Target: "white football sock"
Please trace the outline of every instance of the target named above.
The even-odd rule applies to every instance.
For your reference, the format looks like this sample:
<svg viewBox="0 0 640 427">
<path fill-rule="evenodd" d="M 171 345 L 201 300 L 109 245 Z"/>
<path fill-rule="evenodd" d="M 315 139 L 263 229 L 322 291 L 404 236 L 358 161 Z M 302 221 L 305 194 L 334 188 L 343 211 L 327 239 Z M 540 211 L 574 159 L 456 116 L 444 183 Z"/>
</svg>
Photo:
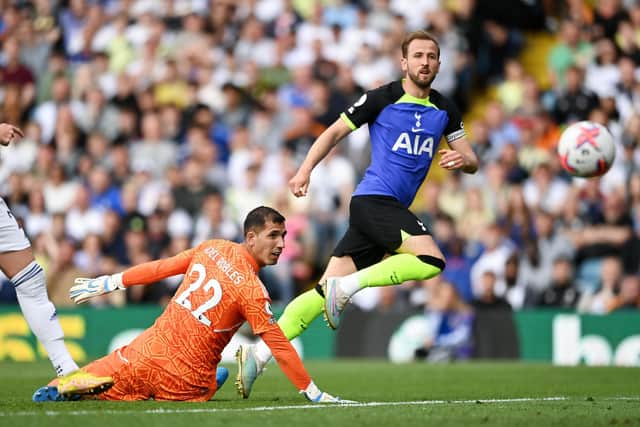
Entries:
<svg viewBox="0 0 640 427">
<path fill-rule="evenodd" d="M 17 298 L 23 314 L 31 330 L 44 347 L 56 371 L 59 376 L 68 374 L 78 369 L 77 365 L 71 357 L 64 343 L 64 335 L 54 306 L 48 298 L 44 272 L 36 261 L 33 261 L 13 277 L 11 281 L 15 287 Z"/>
<path fill-rule="evenodd" d="M 363 288 L 359 281 L 358 274 L 360 272 L 355 272 L 353 273 L 339 278 L 338 286 L 346 295 L 350 297 Z"/>
<path fill-rule="evenodd" d="M 259 340 L 255 347 L 255 355 L 258 362 L 260 366 L 259 365 L 260 370 L 269 362 L 272 357 L 272 354 L 270 349 L 267 345 L 263 340 Z"/>
</svg>

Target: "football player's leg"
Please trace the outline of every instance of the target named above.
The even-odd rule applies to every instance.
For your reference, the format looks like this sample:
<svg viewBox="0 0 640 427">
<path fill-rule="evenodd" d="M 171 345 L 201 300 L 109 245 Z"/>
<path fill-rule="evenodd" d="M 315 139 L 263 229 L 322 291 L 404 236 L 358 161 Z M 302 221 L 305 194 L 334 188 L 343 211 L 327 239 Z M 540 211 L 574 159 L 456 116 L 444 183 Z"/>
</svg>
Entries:
<svg viewBox="0 0 640 427">
<path fill-rule="evenodd" d="M 312 322 L 323 312 L 324 291 L 321 286 L 319 286 L 302 294 L 290 302 L 286 307 L 281 317 L 279 318 L 278 323 L 287 339 L 291 340 L 297 337 L 304 332 Z M 321 285 L 329 277 L 350 275 L 356 271 L 356 266 L 350 256 L 344 256 L 338 257 L 331 257 L 323 275 L 320 280 Z M 267 345 L 262 342 L 264 348 L 268 349 Z M 258 353 L 259 358 L 263 353 Z"/>
<path fill-rule="evenodd" d="M 396 285 L 411 280 L 424 280 L 435 276 L 445 269 L 444 256 L 431 236 L 428 228 L 415 215 L 395 201 L 370 199 L 371 198 L 354 199 L 351 208 L 352 215 L 361 225 L 353 236 L 355 242 L 355 238 L 366 241 L 374 243 L 373 249 L 383 248 L 386 253 L 394 254 L 385 259 L 379 258 L 373 262 L 371 256 L 368 252 L 350 250 L 357 267 L 358 271 L 343 277 L 328 277 L 325 287 L 324 314 L 330 327 L 336 329 L 340 322 L 340 314 L 353 294 L 366 287 Z"/>
<path fill-rule="evenodd" d="M 107 377 L 112 377 L 112 386 L 104 391 L 100 392 L 97 397 L 103 400 L 147 400 L 152 394 L 145 378 L 136 373 L 136 367 L 140 365 L 141 356 L 129 346 L 124 346 L 101 358 L 96 360 L 81 368 L 81 370 L 96 377 L 103 378 Z M 152 372 L 153 367 L 149 366 L 141 370 L 146 373 Z"/>
<path fill-rule="evenodd" d="M 46 385 L 37 389 L 31 398 L 35 402 L 60 401 L 80 400 L 84 395 L 99 394 L 109 389 L 114 383 L 113 375 L 122 363 L 112 353 L 91 363 L 83 368 L 75 371 L 68 375 L 55 378 Z"/>
<path fill-rule="evenodd" d="M 278 323 L 287 339 L 292 340 L 304 332 L 308 327 L 323 311 L 324 297 L 321 293 L 323 289 L 319 286 L 298 296 L 287 305 Z M 236 355 L 238 366 L 238 372 L 236 380 L 236 385 L 240 394 L 246 399 L 250 394 L 253 384 L 264 367 L 272 357 L 271 350 L 261 339 L 256 345 L 244 345 L 239 348 Z M 338 276 L 353 273 L 356 268 L 350 256 L 331 258 L 321 279 L 322 283 L 328 276 Z"/>
<path fill-rule="evenodd" d="M 33 258 L 31 247 L 19 250 L 0 253 L 0 267 L 15 287 L 18 302 L 22 312 L 31 330 L 44 347 L 56 371 L 59 376 L 66 375 L 78 369 L 77 365 L 71 357 L 64 343 L 64 335 L 56 313 L 56 309 L 48 297 L 44 271 L 40 265 Z"/>
<path fill-rule="evenodd" d="M 412 236 L 405 240 L 398 250 L 398 254 L 390 256 L 375 264 L 349 275 L 339 278 L 339 286 L 349 297 L 365 287 L 396 285 L 412 280 L 424 280 L 434 277 L 443 271 L 445 267 L 444 257 L 431 236 L 425 235 Z"/>
<path fill-rule="evenodd" d="M 67 397 L 98 394 L 107 390 L 113 386 L 115 380 L 110 376 L 98 376 L 80 369 L 75 371 L 70 374 L 60 378 L 57 387 L 59 393 L 63 396 Z"/>
</svg>

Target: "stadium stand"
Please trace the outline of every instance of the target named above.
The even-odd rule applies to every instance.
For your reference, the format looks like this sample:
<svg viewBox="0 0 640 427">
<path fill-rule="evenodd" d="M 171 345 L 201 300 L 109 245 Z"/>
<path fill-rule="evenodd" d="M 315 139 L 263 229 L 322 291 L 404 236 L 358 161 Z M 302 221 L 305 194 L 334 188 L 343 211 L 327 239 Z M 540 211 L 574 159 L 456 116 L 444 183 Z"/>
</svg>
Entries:
<svg viewBox="0 0 640 427">
<path fill-rule="evenodd" d="M 428 27 L 441 41 L 442 69 L 433 87 L 454 98 L 465 113 L 466 125 L 483 166 L 477 175 L 464 177 L 433 168 L 412 209 L 430 223 L 448 261 L 445 276 L 468 303 L 480 298 L 486 272 L 495 277 L 494 292 L 515 310 L 544 305 L 543 295 L 553 287 L 552 270 L 557 259 L 568 260 L 576 278 L 571 284 L 583 298 L 596 299 L 602 291 L 605 259 L 619 259 L 620 273 L 608 287 L 612 300 L 601 311 L 640 307 L 637 285 L 640 259 L 640 6 L 636 1 L 523 1 L 506 17 L 494 1 L 384 0 L 323 1 L 267 0 L 183 0 L 167 1 L 133 0 L 0 0 L 0 122 L 16 123 L 27 132 L 24 139 L 0 151 L 0 194 L 21 222 L 45 271 L 52 296 L 59 307 L 72 302 L 63 296 L 75 277 L 111 274 L 131 265 L 175 253 L 208 238 L 238 239 L 242 217 L 259 203 L 274 206 L 288 217 L 287 247 L 279 265 L 265 269 L 262 277 L 275 300 L 283 303 L 312 285 L 346 226 L 348 200 L 368 154 L 367 130 L 355 131 L 313 174 L 309 197 L 299 200 L 288 193 L 286 183 L 315 137 L 364 91 L 398 77 L 399 44 L 405 31 Z M 560 132 L 570 121 L 590 118 L 607 125 L 615 138 L 618 153 L 613 169 L 603 177 L 584 181 L 563 174 L 553 151 Z M 391 290 L 369 289 L 353 301 L 360 310 L 415 310 L 429 299 L 428 284 L 408 283 Z M 95 305 L 165 304 L 179 280 L 169 280 L 152 287 L 130 289 L 124 298 L 99 299 Z M 6 279 L 0 287 L 1 302 L 16 303 Z M 509 263 L 518 265 L 516 277 L 509 273 Z"/>
</svg>

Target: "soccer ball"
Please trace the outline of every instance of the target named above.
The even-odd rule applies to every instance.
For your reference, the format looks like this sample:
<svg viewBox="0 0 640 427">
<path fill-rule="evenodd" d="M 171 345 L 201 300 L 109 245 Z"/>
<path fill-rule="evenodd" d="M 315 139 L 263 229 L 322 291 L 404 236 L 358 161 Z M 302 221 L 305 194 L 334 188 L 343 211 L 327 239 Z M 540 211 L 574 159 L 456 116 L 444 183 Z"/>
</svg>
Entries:
<svg viewBox="0 0 640 427">
<path fill-rule="evenodd" d="M 570 174 L 577 177 L 590 177 L 601 176 L 609 170 L 615 158 L 615 144 L 612 136 L 605 126 L 589 121 L 581 121 L 571 125 L 564 130 L 560 138 L 557 149 L 562 167 Z"/>
</svg>

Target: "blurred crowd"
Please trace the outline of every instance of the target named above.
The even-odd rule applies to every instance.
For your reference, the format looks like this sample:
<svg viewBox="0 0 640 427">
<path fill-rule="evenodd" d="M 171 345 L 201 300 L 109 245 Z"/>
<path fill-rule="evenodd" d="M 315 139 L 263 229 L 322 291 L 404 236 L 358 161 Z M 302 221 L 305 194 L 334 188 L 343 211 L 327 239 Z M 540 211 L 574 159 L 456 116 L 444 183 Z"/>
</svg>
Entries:
<svg viewBox="0 0 640 427">
<path fill-rule="evenodd" d="M 314 284 L 346 226 L 349 197 L 369 161 L 367 127 L 350 134 L 314 171 L 308 198 L 295 199 L 286 184 L 315 138 L 362 92 L 400 77 L 400 43 L 408 30 L 429 28 L 440 40 L 442 67 L 433 86 L 467 111 L 475 91 L 494 86 L 496 95 L 466 127 L 483 165 L 474 176 L 440 174 L 426 182 L 411 209 L 429 223 L 447 259 L 446 273 L 431 282 L 372 289 L 354 300 L 363 309 L 393 310 L 426 304 L 437 286 L 451 286 L 455 307 L 504 305 L 516 310 L 536 306 L 553 306 L 599 313 L 640 305 L 640 149 L 640 5 L 633 1 L 608 0 L 516 1 L 507 12 L 490 0 L 160 0 L 0 0 L 0 121 L 22 126 L 26 137 L 0 151 L 0 193 L 31 239 L 37 258 L 46 271 L 50 297 L 58 307 L 72 304 L 66 295 L 75 277 L 111 274 L 138 263 L 169 256 L 211 238 L 240 240 L 244 215 L 258 204 L 272 205 L 287 217 L 287 245 L 278 265 L 264 269 L 261 275 L 274 300 L 284 303 Z M 583 118 L 602 122 L 612 131 L 618 150 L 613 169 L 601 179 L 576 180 L 562 173 L 553 150 L 564 125 Z M 523 30 L 552 31 L 558 39 L 547 61 L 551 84 L 545 87 L 516 60 L 527 45 Z M 175 279 L 109 296 L 95 304 L 166 303 L 179 281 Z M 15 302 L 6 277 L 0 288 L 0 302 Z"/>
</svg>

